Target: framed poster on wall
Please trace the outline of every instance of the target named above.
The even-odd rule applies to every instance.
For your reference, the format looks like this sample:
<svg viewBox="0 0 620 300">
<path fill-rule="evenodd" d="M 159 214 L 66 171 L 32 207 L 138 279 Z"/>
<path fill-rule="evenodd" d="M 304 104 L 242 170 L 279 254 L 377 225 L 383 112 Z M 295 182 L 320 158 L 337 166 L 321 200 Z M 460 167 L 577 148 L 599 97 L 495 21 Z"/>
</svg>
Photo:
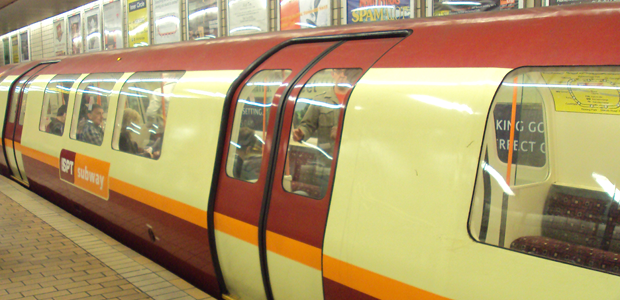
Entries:
<svg viewBox="0 0 620 300">
<path fill-rule="evenodd" d="M 81 17 L 81 13 L 79 12 L 68 16 L 69 32 L 68 36 L 69 40 L 68 42 L 69 48 L 69 54 L 73 55 L 83 53 L 83 42 L 81 26 L 82 22 Z"/>
<path fill-rule="evenodd" d="M 148 46 L 150 43 L 149 26 L 149 13 L 148 2 L 145 0 L 128 0 L 127 4 L 128 6 L 128 43 L 129 47 L 135 47 Z"/>
<path fill-rule="evenodd" d="M 101 51 L 101 10 L 99 5 L 96 5 L 84 11 L 85 26 L 86 34 L 86 52 L 90 52 Z"/>
<path fill-rule="evenodd" d="M 123 15 L 122 4 L 120 0 L 113 0 L 103 4 L 103 44 L 105 50 L 120 49 L 124 47 L 123 34 Z"/>
<path fill-rule="evenodd" d="M 5 58 L 5 54 L 4 39 L 2 38 L 0 38 L 0 66 L 2 66 L 6 64 Z"/>
<path fill-rule="evenodd" d="M 26 30 L 24 31 L 20 31 L 19 35 L 20 47 L 20 59 L 22 62 L 31 60 L 30 59 L 30 47 L 29 32 L 30 31 Z"/>
<path fill-rule="evenodd" d="M 53 31 L 54 37 L 53 41 L 54 45 L 54 52 L 56 56 L 62 56 L 67 55 L 67 39 L 66 20 L 65 16 L 63 16 L 53 20 L 53 25 L 54 29 Z"/>
<path fill-rule="evenodd" d="M 160 44 L 177 42 L 181 41 L 181 2 L 178 0 L 152 0 L 154 19 L 154 24 L 155 26 L 153 36 L 153 44 Z"/>
<path fill-rule="evenodd" d="M 515 9 L 523 8 L 523 0 L 485 0 L 463 1 L 454 1 L 432 0 L 432 5 L 427 6 L 427 16 L 439 16 L 488 11 L 495 11 Z"/>
<path fill-rule="evenodd" d="M 19 48 L 18 40 L 18 36 L 17 34 L 10 36 L 11 48 L 11 53 L 12 59 L 11 63 L 19 63 L 20 61 L 19 56 L 19 52 L 18 48 Z"/>
<path fill-rule="evenodd" d="M 219 1 L 215 0 L 188 0 L 187 3 L 187 36 L 187 40 L 195 40 L 213 38 L 219 37 L 219 24 L 218 15 L 219 9 L 218 5 Z"/>
<path fill-rule="evenodd" d="M 322 27 L 331 25 L 331 13 L 332 9 L 330 0 L 285 0 L 280 2 L 280 29 L 282 30 L 306 28 L 311 28 Z"/>
<path fill-rule="evenodd" d="M 346 24 L 351 24 L 371 22 L 392 20 L 407 19 L 412 17 L 412 0 L 386 0 L 377 2 L 376 0 L 346 0 L 345 9 L 347 13 Z"/>
<path fill-rule="evenodd" d="M 7 65 L 11 63 L 10 60 L 10 55 L 9 38 L 7 37 L 2 39 L 2 43 L 3 55 L 4 64 Z"/>
<path fill-rule="evenodd" d="M 228 31 L 229 36 L 252 34 L 267 32 L 269 31 L 268 12 L 268 0 L 228 0 Z"/>
</svg>

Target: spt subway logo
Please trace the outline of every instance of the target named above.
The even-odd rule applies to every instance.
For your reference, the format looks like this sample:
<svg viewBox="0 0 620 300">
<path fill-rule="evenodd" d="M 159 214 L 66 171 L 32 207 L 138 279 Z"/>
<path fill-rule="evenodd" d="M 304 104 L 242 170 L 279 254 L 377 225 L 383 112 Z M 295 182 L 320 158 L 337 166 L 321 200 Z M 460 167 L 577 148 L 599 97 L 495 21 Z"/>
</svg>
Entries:
<svg viewBox="0 0 620 300">
<path fill-rule="evenodd" d="M 110 163 L 96 159 L 67 150 L 63 149 L 60 156 L 60 178 L 65 181 L 96 195 L 106 200 L 109 198 L 109 180 L 108 176 Z"/>
</svg>

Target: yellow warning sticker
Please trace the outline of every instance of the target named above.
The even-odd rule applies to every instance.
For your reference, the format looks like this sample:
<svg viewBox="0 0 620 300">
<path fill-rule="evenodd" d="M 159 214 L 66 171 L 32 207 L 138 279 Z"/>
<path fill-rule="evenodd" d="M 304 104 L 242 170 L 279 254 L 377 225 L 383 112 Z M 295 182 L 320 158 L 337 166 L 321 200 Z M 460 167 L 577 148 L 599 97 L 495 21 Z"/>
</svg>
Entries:
<svg viewBox="0 0 620 300">
<path fill-rule="evenodd" d="M 554 101 L 555 111 L 606 114 L 611 114 L 620 115 L 620 73 L 602 72 L 547 72 L 541 74 L 552 94 Z"/>
</svg>

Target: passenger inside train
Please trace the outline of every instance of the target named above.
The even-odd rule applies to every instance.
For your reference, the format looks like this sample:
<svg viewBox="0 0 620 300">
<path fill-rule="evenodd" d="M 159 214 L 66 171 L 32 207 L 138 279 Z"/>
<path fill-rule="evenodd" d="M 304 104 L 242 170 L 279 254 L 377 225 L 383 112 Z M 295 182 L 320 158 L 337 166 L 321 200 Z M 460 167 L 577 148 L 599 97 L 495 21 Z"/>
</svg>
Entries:
<svg viewBox="0 0 620 300">
<path fill-rule="evenodd" d="M 87 114 L 88 119 L 85 122 L 84 128 L 80 136 L 81 141 L 100 146 L 102 144 L 104 131 L 103 132 L 102 125 L 104 112 L 102 107 L 97 104 L 93 104 Z"/>
<path fill-rule="evenodd" d="M 226 172 L 230 177 L 253 183 L 257 181 L 263 156 L 263 147 L 265 142 L 270 115 L 269 112 L 271 106 L 276 92 L 286 78 L 291 74 L 291 70 L 263 70 L 255 75 L 247 82 L 239 95 L 235 110 L 235 114 L 231 139 L 231 144 L 229 148 Z"/>
<path fill-rule="evenodd" d="M 285 176 L 283 185 L 287 191 L 317 199 L 324 198 L 327 189 L 329 177 L 331 173 L 333 157 L 335 149 L 335 139 L 340 121 L 341 110 L 344 106 L 348 95 L 354 84 L 361 74 L 361 69 L 326 69 L 316 73 L 304 87 L 297 100 L 293 122 L 292 137 L 293 142 L 289 143 L 287 162 L 289 175 Z"/>
<path fill-rule="evenodd" d="M 66 118 L 66 112 L 67 108 L 66 104 L 64 104 L 58 108 L 57 112 L 55 117 L 53 117 L 49 124 L 46 127 L 46 132 L 61 136 L 64 130 L 64 126 Z"/>
<path fill-rule="evenodd" d="M 121 90 L 117 112 L 117 122 L 113 140 L 113 149 L 128 153 L 154 159 L 160 158 L 170 103 L 175 96 L 173 90 L 184 72 L 137 72 L 129 78 Z"/>
</svg>

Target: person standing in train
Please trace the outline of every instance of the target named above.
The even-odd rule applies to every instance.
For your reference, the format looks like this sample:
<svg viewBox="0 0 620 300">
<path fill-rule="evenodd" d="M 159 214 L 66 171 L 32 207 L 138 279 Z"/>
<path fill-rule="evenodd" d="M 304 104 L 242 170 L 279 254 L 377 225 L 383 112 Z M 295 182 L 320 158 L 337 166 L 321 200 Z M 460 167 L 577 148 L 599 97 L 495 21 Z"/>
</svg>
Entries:
<svg viewBox="0 0 620 300">
<path fill-rule="evenodd" d="M 93 104 L 91 110 L 87 113 L 88 119 L 81 134 L 81 139 L 82 141 L 96 145 L 101 145 L 104 133 L 104 132 L 101 126 L 103 121 L 103 116 L 104 112 L 102 107 L 97 104 Z"/>
<path fill-rule="evenodd" d="M 47 132 L 57 135 L 62 136 L 64 130 L 64 126 L 66 118 L 66 114 L 67 106 L 63 104 L 63 105 L 58 108 L 56 118 L 55 116 L 47 126 L 46 129 Z"/>
<path fill-rule="evenodd" d="M 323 94 L 315 97 L 314 101 L 325 103 L 324 105 L 318 104 L 310 104 L 307 111 L 301 121 L 300 126 L 293 130 L 293 139 L 298 142 L 304 141 L 310 138 L 316 132 L 318 141 L 317 146 L 327 153 L 331 154 L 333 150 L 335 138 L 337 134 L 337 129 L 340 104 L 344 102 L 347 92 L 352 88 L 351 84 L 360 74 L 360 69 L 332 69 L 331 74 L 333 79 L 334 87 Z"/>
</svg>

